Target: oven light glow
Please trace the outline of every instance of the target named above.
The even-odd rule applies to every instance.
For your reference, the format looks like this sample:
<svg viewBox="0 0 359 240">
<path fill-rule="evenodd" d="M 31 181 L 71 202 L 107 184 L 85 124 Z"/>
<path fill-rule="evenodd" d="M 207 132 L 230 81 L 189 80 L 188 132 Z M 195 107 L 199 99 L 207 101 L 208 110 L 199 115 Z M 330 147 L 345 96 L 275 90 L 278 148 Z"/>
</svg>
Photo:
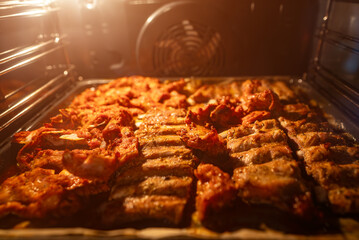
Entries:
<svg viewBox="0 0 359 240">
<path fill-rule="evenodd" d="M 90 10 L 94 9 L 96 5 L 96 0 L 87 0 L 85 3 L 86 8 Z"/>
</svg>

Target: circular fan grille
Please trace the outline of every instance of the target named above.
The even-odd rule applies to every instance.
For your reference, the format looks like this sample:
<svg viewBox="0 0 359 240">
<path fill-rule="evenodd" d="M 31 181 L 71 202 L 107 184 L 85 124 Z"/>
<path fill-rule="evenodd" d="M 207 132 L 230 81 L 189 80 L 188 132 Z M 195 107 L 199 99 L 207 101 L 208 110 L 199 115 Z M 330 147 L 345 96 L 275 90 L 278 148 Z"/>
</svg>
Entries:
<svg viewBox="0 0 359 240">
<path fill-rule="evenodd" d="M 183 21 L 170 27 L 160 35 L 154 45 L 153 54 L 153 59 L 154 69 L 158 74 L 172 76 L 182 76 L 184 75 L 203 76 L 220 74 L 224 64 L 224 50 L 221 35 L 213 29 L 207 26 L 188 20 L 183 20 Z"/>
</svg>

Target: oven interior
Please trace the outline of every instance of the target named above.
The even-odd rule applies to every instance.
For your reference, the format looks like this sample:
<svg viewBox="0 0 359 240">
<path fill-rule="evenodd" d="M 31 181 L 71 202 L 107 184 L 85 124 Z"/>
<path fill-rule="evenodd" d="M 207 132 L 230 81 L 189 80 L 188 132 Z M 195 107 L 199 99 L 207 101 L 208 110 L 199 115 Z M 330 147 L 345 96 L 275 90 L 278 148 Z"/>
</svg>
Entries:
<svg viewBox="0 0 359 240">
<path fill-rule="evenodd" d="M 325 109 L 339 121 L 343 128 L 349 131 L 355 138 L 359 138 L 359 3 L 351 0 L 276 0 L 272 1 L 260 0 L 227 0 L 221 1 L 209 0 L 205 1 L 181 0 L 176 1 L 164 0 L 81 0 L 77 1 L 65 0 L 18 0 L 0 2 L 0 142 L 3 149 L 10 144 L 12 134 L 30 127 L 43 116 L 49 106 L 56 103 L 78 83 L 94 79 L 99 82 L 122 76 L 138 75 L 151 76 L 167 79 L 185 77 L 198 77 L 202 78 L 227 77 L 285 76 L 304 83 L 311 93 L 321 99 Z M 6 159 L 1 158 L 1 169 L 7 166 Z"/>
</svg>

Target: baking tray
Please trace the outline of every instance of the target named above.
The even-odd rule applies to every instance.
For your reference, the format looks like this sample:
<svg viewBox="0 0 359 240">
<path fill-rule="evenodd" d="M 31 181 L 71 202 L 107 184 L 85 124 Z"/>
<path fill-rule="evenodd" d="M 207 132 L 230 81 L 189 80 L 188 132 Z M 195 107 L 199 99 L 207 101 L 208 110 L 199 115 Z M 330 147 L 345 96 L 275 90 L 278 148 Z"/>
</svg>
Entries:
<svg viewBox="0 0 359 240">
<path fill-rule="evenodd" d="M 357 218 L 349 217 L 335 218 L 335 225 L 325 226 L 320 231 L 300 233 L 287 232 L 261 225 L 259 229 L 255 228 L 239 228 L 234 231 L 228 232 L 217 233 L 201 227 L 177 228 L 145 228 L 141 229 L 129 228 L 110 230 L 101 230 L 78 227 L 70 228 L 48 228 L 0 229 L 0 239 L 49 239 L 61 239 L 65 238 L 72 239 L 96 239 L 100 238 L 111 239 L 180 239 L 247 239 L 359 239 L 359 222 Z M 282 76 L 265 76 L 261 77 L 236 77 L 214 78 L 192 78 L 193 80 L 199 79 L 205 83 L 220 84 L 236 81 L 243 81 L 249 79 L 270 79 L 284 81 L 295 89 L 309 96 L 322 108 L 331 122 L 346 131 L 352 134 L 354 138 L 358 138 L 359 134 L 359 127 L 334 105 L 313 88 L 305 81 L 298 77 Z M 32 117 L 27 119 L 27 122 L 17 131 L 27 131 L 36 129 L 49 120 L 49 118 L 58 114 L 58 109 L 67 107 L 71 102 L 74 97 L 86 89 L 110 82 L 114 79 L 89 79 L 75 82 L 68 91 L 59 94 L 40 111 L 33 112 Z M 1 144 L 0 153 L 0 171 L 7 169 L 12 165 L 17 164 L 15 159 L 17 151 L 11 143 L 11 137 L 8 137 L 6 141 Z M 177 78 L 167 80 L 179 80 Z"/>
</svg>

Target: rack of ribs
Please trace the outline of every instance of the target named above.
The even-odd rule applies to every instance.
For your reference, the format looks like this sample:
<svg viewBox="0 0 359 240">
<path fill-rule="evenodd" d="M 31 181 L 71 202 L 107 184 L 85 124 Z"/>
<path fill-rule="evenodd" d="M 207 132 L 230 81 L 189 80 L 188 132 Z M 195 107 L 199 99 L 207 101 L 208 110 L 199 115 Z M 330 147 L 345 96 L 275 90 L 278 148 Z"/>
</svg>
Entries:
<svg viewBox="0 0 359 240">
<path fill-rule="evenodd" d="M 355 213 L 359 212 L 359 151 L 359 147 L 348 134 L 337 131 L 330 125 L 318 110 L 316 110 L 305 104 L 300 103 L 298 104 L 289 104 L 284 106 L 283 111 L 283 115 L 279 119 L 282 125 L 288 132 L 288 136 L 293 142 L 297 151 L 298 157 L 304 161 L 307 174 L 315 180 L 317 198 L 322 202 L 329 203 L 333 212 L 342 214 Z"/>
<path fill-rule="evenodd" d="M 191 150 L 184 145 L 177 133 L 181 128 L 185 128 L 184 118 L 186 113 L 185 109 L 153 109 L 144 114 L 137 117 L 136 124 L 138 127 L 134 135 L 139 139 L 139 146 L 140 152 L 139 156 L 121 169 L 115 177 L 109 198 L 109 202 L 105 204 L 102 217 L 102 220 L 106 226 L 115 224 L 118 225 L 149 220 L 168 223 L 172 225 L 177 225 L 183 222 L 185 217 L 185 211 L 190 200 L 193 189 L 194 177 L 193 173 L 195 168 L 196 162 L 195 158 Z"/>
</svg>

